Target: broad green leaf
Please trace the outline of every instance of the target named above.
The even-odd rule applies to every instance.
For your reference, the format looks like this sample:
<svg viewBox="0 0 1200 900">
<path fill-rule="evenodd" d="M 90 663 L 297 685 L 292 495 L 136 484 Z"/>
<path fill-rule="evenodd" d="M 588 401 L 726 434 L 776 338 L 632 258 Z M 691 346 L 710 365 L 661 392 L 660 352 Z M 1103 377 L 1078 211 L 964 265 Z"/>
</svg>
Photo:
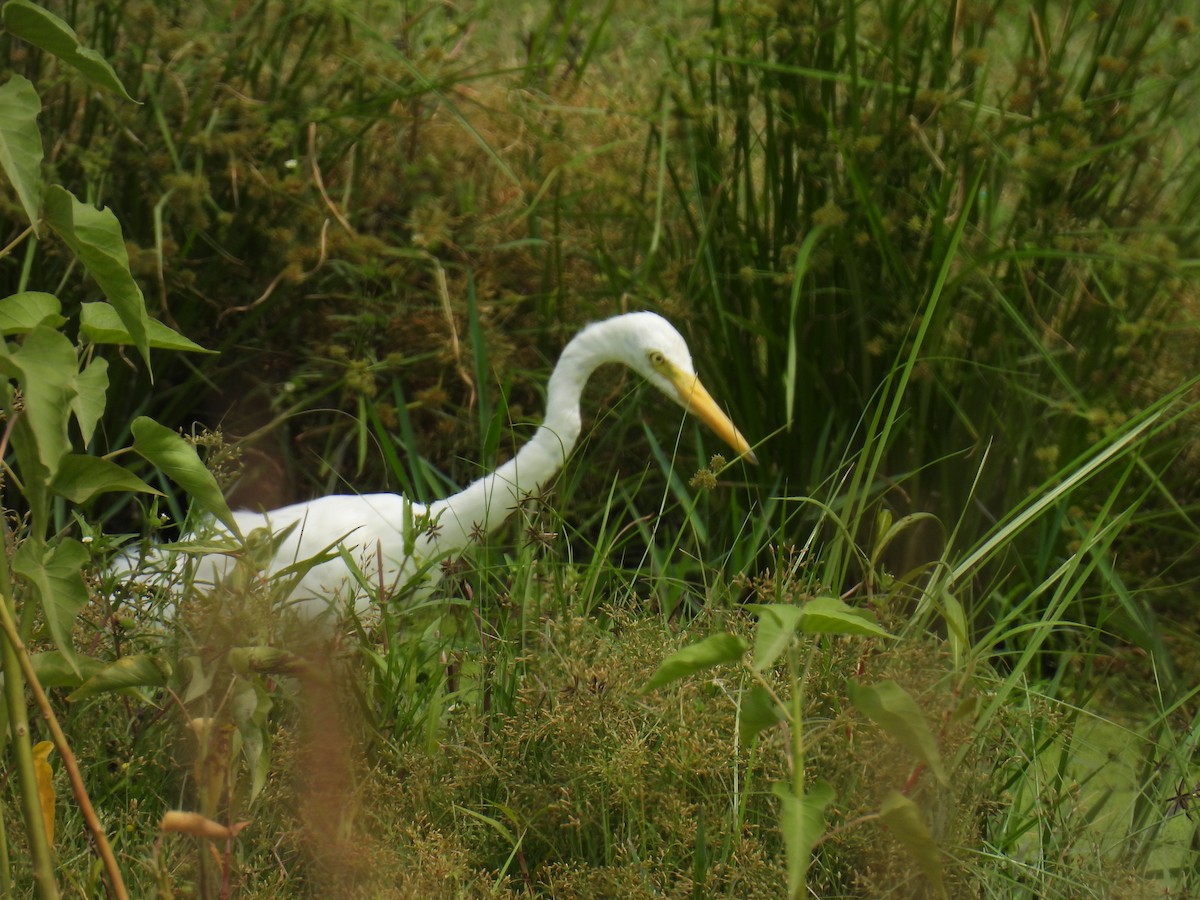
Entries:
<svg viewBox="0 0 1200 900">
<path fill-rule="evenodd" d="M 131 427 L 134 438 L 134 449 L 184 489 L 204 512 L 211 514 L 234 534 L 240 536 L 240 531 L 213 475 L 203 464 L 192 445 L 175 432 L 146 417 L 137 417 Z"/>
<path fill-rule="evenodd" d="M 120 226 L 112 212 L 107 209 L 97 209 L 79 201 L 65 189 L 55 185 L 47 191 L 45 199 L 45 217 L 50 226 L 78 257 L 117 312 L 131 340 L 149 368 L 148 336 L 148 319 L 143 294 L 130 273 L 128 258 Z"/>
<path fill-rule="evenodd" d="M 40 169 L 43 153 L 40 133 L 37 124 L 37 117 L 41 109 L 40 100 L 31 82 L 19 75 L 13 73 L 0 88 L 0 168 L 14 189 L 30 223 L 37 227 L 41 212 L 42 179 Z"/>
<path fill-rule="evenodd" d="M 788 783 L 776 783 L 773 787 L 773 793 L 781 800 L 780 825 L 784 840 L 788 879 L 788 897 L 802 897 L 801 891 L 811 859 L 813 849 L 824 833 L 825 829 L 824 811 L 834 798 L 834 791 L 825 781 L 817 781 L 800 797 L 796 797 Z"/>
<path fill-rule="evenodd" d="M 52 477 L 49 467 L 44 464 L 36 435 L 28 417 L 22 415 L 15 418 L 10 442 L 16 459 L 16 467 L 23 484 L 23 494 L 28 505 L 32 526 L 38 534 L 45 534 L 49 521 L 49 498 L 48 485 Z M 11 393 L 13 387 L 5 385 Z"/>
<path fill-rule="evenodd" d="M 230 712 L 242 739 L 242 751 L 252 775 L 250 801 L 255 798 L 265 784 L 270 762 L 268 747 L 269 736 L 267 718 L 273 702 L 257 680 L 238 679 L 230 700 Z"/>
<path fill-rule="evenodd" d="M 4 24 L 10 33 L 35 46 L 52 54 L 76 69 L 93 83 L 134 102 L 111 66 L 99 53 L 82 45 L 70 25 L 54 14 L 25 0 L 10 0 L 4 4 L 2 15 Z"/>
<path fill-rule="evenodd" d="M 752 666 L 755 671 L 760 672 L 770 667 L 789 645 L 804 615 L 804 607 L 788 604 L 750 604 L 746 607 L 752 612 L 758 615 L 759 619 L 755 634 Z"/>
<path fill-rule="evenodd" d="M 739 738 L 742 744 L 746 744 L 763 731 L 774 726 L 785 719 L 785 715 L 769 692 L 761 685 L 755 685 L 742 693 L 739 717 Z"/>
<path fill-rule="evenodd" d="M 160 687 L 166 683 L 171 674 L 171 666 L 166 660 L 150 654 L 141 654 L 121 658 L 103 668 L 93 675 L 67 698 L 74 701 L 97 694 L 115 691 L 151 687 Z"/>
<path fill-rule="evenodd" d="M 760 672 L 772 666 L 788 646 L 797 630 L 808 634 L 823 633 L 891 637 L 885 630 L 875 623 L 873 615 L 868 611 L 850 607 L 837 597 L 818 597 L 801 604 L 750 604 L 747 608 L 759 616 L 754 642 L 753 669 Z"/>
<path fill-rule="evenodd" d="M 699 671 L 724 663 L 735 662 L 741 658 L 748 646 L 745 640 L 738 636 L 724 633 L 712 635 L 673 654 L 662 663 L 644 687 L 642 691 L 649 691 Z"/>
<path fill-rule="evenodd" d="M 875 622 L 873 614 L 866 610 L 850 607 L 837 597 L 815 597 L 802 605 L 804 616 L 800 624 L 800 630 L 806 633 L 821 633 L 892 638 L 893 636 Z"/>
<path fill-rule="evenodd" d="M 893 790 L 888 794 L 880 810 L 880 817 L 894 836 L 907 848 L 938 895 L 943 897 L 947 896 L 942 874 L 942 864 L 940 851 L 926 826 L 918 809 L 911 799 Z"/>
<path fill-rule="evenodd" d="M 30 661 L 40 685 L 44 688 L 78 687 L 82 682 L 105 667 L 102 661 L 89 657 L 77 655 L 70 661 L 62 652 L 55 650 L 31 654 Z M 77 670 L 71 663 L 77 665 Z"/>
<path fill-rule="evenodd" d="M 26 334 L 44 321 L 49 328 L 56 329 L 67 320 L 60 314 L 62 305 L 55 296 L 47 293 L 31 291 L 12 295 L 0 301 L 0 335 Z"/>
<path fill-rule="evenodd" d="M 13 569 L 33 586 L 38 595 L 46 625 L 56 645 L 76 673 L 82 674 L 73 649 L 72 631 L 76 615 L 90 600 L 82 575 L 82 568 L 91 558 L 87 550 L 78 540 L 67 538 L 38 558 L 38 542 L 26 540 L 13 557 Z"/>
<path fill-rule="evenodd" d="M 94 343 L 129 345 L 135 343 L 114 307 L 106 302 L 82 303 L 80 313 L 80 335 L 82 339 Z M 147 338 L 151 348 L 187 352 L 216 353 L 197 344 L 155 319 L 151 318 L 147 322 Z"/>
<path fill-rule="evenodd" d="M 204 466 L 194 447 L 169 428 L 140 414 L 131 427 L 133 434 L 133 449 L 167 474 L 168 478 L 184 489 L 200 508 L 241 538 L 241 532 L 215 478 Z"/>
<path fill-rule="evenodd" d="M 76 395 L 71 402 L 71 408 L 80 430 L 85 446 L 90 444 L 97 424 L 104 413 L 106 402 L 106 395 L 109 384 L 107 369 L 109 364 L 106 359 L 98 358 L 93 360 L 78 375 L 75 380 Z"/>
<path fill-rule="evenodd" d="M 64 335 L 42 324 L 30 331 L 16 352 L 6 353 L 0 348 L 0 370 L 11 377 L 17 378 L 24 396 L 22 419 L 28 422 L 36 447 L 36 454 L 49 476 L 53 476 L 59 462 L 70 446 L 68 431 L 70 404 L 76 393 L 77 360 L 74 347 Z M 27 481 L 34 474 L 26 472 L 22 474 Z"/>
<path fill-rule="evenodd" d="M 76 504 L 86 503 L 96 495 L 106 492 L 138 492 L 162 495 L 157 490 L 124 468 L 106 459 L 80 454 L 68 454 L 62 458 L 57 471 L 50 485 L 52 491 Z"/>
<path fill-rule="evenodd" d="M 847 683 L 848 694 L 855 707 L 874 722 L 921 761 L 927 765 L 942 785 L 948 784 L 948 777 L 941 760 L 937 743 L 919 706 L 909 693 L 894 681 L 888 680 L 875 685 L 865 685 L 852 680 Z"/>
</svg>

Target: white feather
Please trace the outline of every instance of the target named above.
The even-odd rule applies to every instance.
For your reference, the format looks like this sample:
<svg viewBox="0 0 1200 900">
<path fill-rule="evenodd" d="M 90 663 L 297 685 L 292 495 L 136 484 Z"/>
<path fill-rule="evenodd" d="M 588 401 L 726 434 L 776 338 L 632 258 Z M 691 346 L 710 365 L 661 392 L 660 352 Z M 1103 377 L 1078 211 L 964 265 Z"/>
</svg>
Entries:
<svg viewBox="0 0 1200 900">
<path fill-rule="evenodd" d="M 328 496 L 262 513 L 244 511 L 233 514 L 243 537 L 263 529 L 280 542 L 264 574 L 270 576 L 331 550 L 349 553 L 371 586 L 382 582 L 387 592 L 428 591 L 441 575 L 441 561 L 465 549 L 475 538 L 502 524 L 529 495 L 537 493 L 561 468 L 581 434 L 580 396 L 588 379 L 598 366 L 612 362 L 627 365 L 677 402 L 697 413 L 739 452 L 753 461 L 753 455 L 744 438 L 699 385 L 685 340 L 666 320 L 651 312 L 621 315 L 586 327 L 567 344 L 549 380 L 544 423 L 512 459 L 455 495 L 425 506 L 391 493 Z M 340 554 L 310 567 L 292 588 L 289 597 L 302 618 L 313 619 L 326 614 L 340 602 L 351 602 L 360 615 L 370 614 L 370 596 L 357 582 Z M 184 570 L 180 557 L 139 561 L 126 555 L 113 562 L 113 571 L 146 583 L 176 583 Z M 202 591 L 228 575 L 236 561 L 232 555 L 213 552 L 200 556 L 189 578 Z M 229 537 L 227 530 L 216 526 L 215 535 Z"/>
</svg>

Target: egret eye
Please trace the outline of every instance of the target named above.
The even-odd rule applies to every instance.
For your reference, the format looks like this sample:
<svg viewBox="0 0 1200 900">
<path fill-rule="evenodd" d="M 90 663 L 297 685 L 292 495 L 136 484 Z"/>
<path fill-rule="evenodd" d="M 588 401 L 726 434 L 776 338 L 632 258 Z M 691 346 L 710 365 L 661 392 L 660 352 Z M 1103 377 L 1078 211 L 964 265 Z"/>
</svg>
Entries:
<svg viewBox="0 0 1200 900">
<path fill-rule="evenodd" d="M 649 359 L 652 366 L 656 368 L 662 368 L 665 364 L 666 361 L 663 353 L 659 351 L 651 351 L 649 354 Z"/>
</svg>

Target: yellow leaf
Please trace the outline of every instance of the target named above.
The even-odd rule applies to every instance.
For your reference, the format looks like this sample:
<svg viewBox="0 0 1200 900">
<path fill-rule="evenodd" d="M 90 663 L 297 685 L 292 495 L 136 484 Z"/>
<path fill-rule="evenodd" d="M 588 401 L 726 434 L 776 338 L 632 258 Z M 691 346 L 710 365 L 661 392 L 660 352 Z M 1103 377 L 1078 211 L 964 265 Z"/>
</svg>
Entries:
<svg viewBox="0 0 1200 900">
<path fill-rule="evenodd" d="M 33 747 L 34 767 L 46 836 L 50 846 L 54 845 L 55 811 L 55 795 L 53 783 L 53 770 L 48 761 L 49 754 L 54 750 L 54 744 L 50 741 L 41 741 Z"/>
</svg>

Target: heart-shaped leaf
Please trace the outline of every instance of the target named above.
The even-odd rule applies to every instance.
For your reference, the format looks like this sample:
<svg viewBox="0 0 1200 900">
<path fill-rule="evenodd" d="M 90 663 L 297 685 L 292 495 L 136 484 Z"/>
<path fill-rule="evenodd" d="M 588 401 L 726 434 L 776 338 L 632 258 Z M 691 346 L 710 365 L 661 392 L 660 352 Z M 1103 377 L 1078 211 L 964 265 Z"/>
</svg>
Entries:
<svg viewBox="0 0 1200 900">
<path fill-rule="evenodd" d="M 12 295 L 0 301 L 0 335 L 28 334 L 35 326 L 45 323 L 50 329 L 56 329 L 67 320 L 60 314 L 62 305 L 54 295 L 42 292 L 30 291 Z"/>
<path fill-rule="evenodd" d="M 2 14 L 4 25 L 11 34 L 57 57 L 77 70 L 93 83 L 134 102 L 111 66 L 99 53 L 82 45 L 69 24 L 49 11 L 25 0 L 10 0 L 4 4 Z"/>
<path fill-rule="evenodd" d="M 134 449 L 178 484 L 192 497 L 202 510 L 212 515 L 234 534 L 240 536 L 240 531 L 215 478 L 199 458 L 194 447 L 175 432 L 146 417 L 137 417 L 131 427 L 134 438 Z"/>
<path fill-rule="evenodd" d="M 41 108 L 40 99 L 31 82 L 19 75 L 13 73 L 0 88 L 0 168 L 16 192 L 28 220 L 36 228 L 41 212 L 42 179 L 40 169 L 43 151 L 37 118 Z"/>
<path fill-rule="evenodd" d="M 80 454 L 68 454 L 62 458 L 57 471 L 50 485 L 52 491 L 76 504 L 86 503 L 96 495 L 106 492 L 139 492 L 161 495 L 161 493 L 124 468 L 106 459 Z"/>
<path fill-rule="evenodd" d="M 37 541 L 28 540 L 20 546 L 13 558 L 13 569 L 33 586 L 38 596 L 47 627 L 57 647 L 77 674 L 82 674 L 75 656 L 72 633 L 75 617 L 90 598 L 82 577 L 82 567 L 91 559 L 88 551 L 78 540 L 67 538 L 45 552 Z"/>
<path fill-rule="evenodd" d="M 55 185 L 48 190 L 45 197 L 45 218 L 55 232 L 71 249 L 97 283 L 116 311 L 137 350 L 149 368 L 148 339 L 147 335 L 149 318 L 146 312 L 144 296 L 132 276 L 120 224 L 110 210 L 96 208 L 81 202 L 60 186 Z"/>
<path fill-rule="evenodd" d="M 116 309 L 107 302 L 82 303 L 80 310 L 80 338 L 93 343 L 131 345 L 135 343 Z M 147 337 L 150 348 L 187 352 L 216 353 L 202 347 L 155 319 L 147 320 Z"/>
</svg>

